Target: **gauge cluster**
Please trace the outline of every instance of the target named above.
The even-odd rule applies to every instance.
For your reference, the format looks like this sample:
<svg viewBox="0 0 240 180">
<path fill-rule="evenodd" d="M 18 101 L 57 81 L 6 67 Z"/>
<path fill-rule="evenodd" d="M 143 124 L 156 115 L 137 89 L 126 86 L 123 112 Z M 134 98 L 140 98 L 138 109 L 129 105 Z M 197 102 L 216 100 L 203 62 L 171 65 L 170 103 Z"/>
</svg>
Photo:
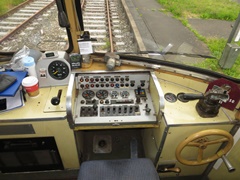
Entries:
<svg viewBox="0 0 240 180">
<path fill-rule="evenodd" d="M 126 123 L 136 123 L 140 122 L 147 123 L 151 123 L 156 122 L 156 113 L 153 105 L 153 101 L 150 92 L 150 87 L 151 81 L 154 85 L 150 71 L 120 72 L 107 72 L 102 72 L 90 73 L 75 73 L 75 83 L 78 96 L 75 101 L 75 120 L 80 124 L 107 124 L 118 125 Z"/>
</svg>

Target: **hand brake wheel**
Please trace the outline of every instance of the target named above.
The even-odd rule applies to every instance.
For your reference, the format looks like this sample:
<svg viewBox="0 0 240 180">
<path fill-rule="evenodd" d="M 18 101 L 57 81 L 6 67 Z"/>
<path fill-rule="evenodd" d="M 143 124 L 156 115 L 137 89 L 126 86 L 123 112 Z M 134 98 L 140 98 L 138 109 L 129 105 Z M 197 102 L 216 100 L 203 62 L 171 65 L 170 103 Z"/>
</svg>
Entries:
<svg viewBox="0 0 240 180">
<path fill-rule="evenodd" d="M 180 143 L 176 149 L 175 154 L 178 161 L 185 165 L 193 165 L 191 166 L 198 165 L 206 164 L 208 163 L 216 160 L 224 155 L 230 150 L 233 145 L 233 138 L 231 134 L 226 131 L 218 129 L 210 129 L 208 130 L 204 130 L 193 134 L 188 137 L 183 141 Z M 207 146 L 220 143 L 222 143 L 225 142 L 228 144 L 223 148 L 219 150 L 218 151 L 218 152 L 211 156 L 207 157 L 204 158 L 203 155 L 204 151 L 207 147 Z M 188 146 L 194 147 L 198 148 L 198 152 L 197 155 L 196 160 L 188 160 L 182 157 L 181 153 L 185 147 L 187 147 Z M 209 139 L 208 136 L 212 136 L 215 135 L 220 136 L 220 138 L 212 140 Z"/>
</svg>

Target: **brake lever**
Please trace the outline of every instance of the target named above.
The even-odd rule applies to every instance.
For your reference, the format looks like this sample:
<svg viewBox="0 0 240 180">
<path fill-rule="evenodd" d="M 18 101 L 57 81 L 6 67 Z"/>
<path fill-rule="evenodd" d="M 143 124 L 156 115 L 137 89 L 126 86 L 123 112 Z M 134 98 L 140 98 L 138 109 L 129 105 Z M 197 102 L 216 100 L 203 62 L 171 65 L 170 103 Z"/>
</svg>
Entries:
<svg viewBox="0 0 240 180">
<path fill-rule="evenodd" d="M 178 100 L 182 102 L 187 102 L 193 100 L 204 99 L 204 94 L 198 94 L 184 93 L 179 93 L 177 96 Z"/>
</svg>

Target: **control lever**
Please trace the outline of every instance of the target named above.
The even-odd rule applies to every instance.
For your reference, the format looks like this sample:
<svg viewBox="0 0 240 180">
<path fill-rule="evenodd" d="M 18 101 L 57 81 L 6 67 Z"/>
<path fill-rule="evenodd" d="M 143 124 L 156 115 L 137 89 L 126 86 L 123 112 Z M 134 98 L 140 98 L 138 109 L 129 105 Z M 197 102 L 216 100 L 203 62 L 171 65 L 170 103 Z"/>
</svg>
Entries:
<svg viewBox="0 0 240 180">
<path fill-rule="evenodd" d="M 218 113 L 221 106 L 221 102 L 227 102 L 229 98 L 229 96 L 226 91 L 216 91 L 215 88 L 213 92 L 213 90 L 211 90 L 204 94 L 195 94 L 179 93 L 177 96 L 178 100 L 182 102 L 187 102 L 190 100 L 199 100 L 197 104 L 196 105 L 196 109 L 199 115 L 202 117 L 206 118 L 211 117 L 215 117 Z"/>
<path fill-rule="evenodd" d="M 194 100 L 203 99 L 204 97 L 204 95 L 202 94 L 198 94 L 184 93 L 179 93 L 177 96 L 178 100 L 182 101 L 183 102 L 188 102 L 190 100 Z"/>
<path fill-rule="evenodd" d="M 181 171 L 182 170 L 178 167 L 174 167 L 172 168 L 167 168 L 161 169 L 163 170 L 159 173 L 164 173 L 171 172 L 180 173 Z"/>
<path fill-rule="evenodd" d="M 226 156 L 225 155 L 221 155 L 223 156 L 221 157 L 223 161 L 228 169 L 229 172 L 231 172 L 235 171 L 235 169 L 228 160 Z"/>
<path fill-rule="evenodd" d="M 55 105 L 59 105 L 62 93 L 62 89 L 58 90 L 58 92 L 57 97 L 53 97 L 51 100 L 51 104 L 57 106 Z"/>
<path fill-rule="evenodd" d="M 163 173 L 174 172 L 178 174 L 182 171 L 181 170 L 179 167 L 175 167 L 175 164 L 166 164 L 164 165 L 159 165 L 157 169 L 158 174 L 159 173 Z"/>
</svg>

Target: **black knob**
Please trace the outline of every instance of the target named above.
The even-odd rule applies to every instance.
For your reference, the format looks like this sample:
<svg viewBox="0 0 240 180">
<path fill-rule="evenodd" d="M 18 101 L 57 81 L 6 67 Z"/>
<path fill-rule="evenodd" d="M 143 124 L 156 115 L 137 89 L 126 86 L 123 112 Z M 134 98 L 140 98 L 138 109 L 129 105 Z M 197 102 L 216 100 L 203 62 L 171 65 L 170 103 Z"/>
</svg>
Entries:
<svg viewBox="0 0 240 180">
<path fill-rule="evenodd" d="M 56 106 L 57 105 L 61 104 L 60 103 L 61 96 L 62 92 L 61 88 L 58 92 L 58 93 L 57 97 L 53 97 L 51 100 L 51 104 Z"/>
<path fill-rule="evenodd" d="M 60 99 L 57 97 L 53 97 L 51 100 L 52 105 L 58 105 L 60 103 Z"/>
</svg>

